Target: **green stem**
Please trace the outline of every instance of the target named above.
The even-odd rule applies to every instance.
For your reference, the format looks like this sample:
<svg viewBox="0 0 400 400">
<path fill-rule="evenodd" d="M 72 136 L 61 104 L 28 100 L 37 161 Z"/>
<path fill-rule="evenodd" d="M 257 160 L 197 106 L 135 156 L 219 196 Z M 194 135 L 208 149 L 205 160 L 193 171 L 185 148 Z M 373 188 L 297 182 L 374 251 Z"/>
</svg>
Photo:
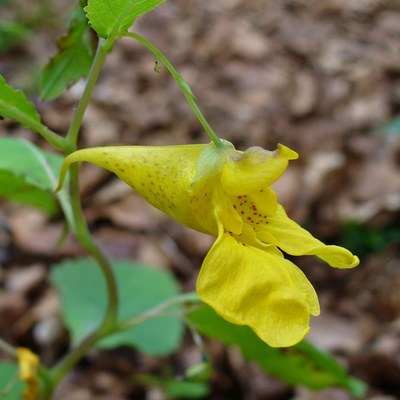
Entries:
<svg viewBox="0 0 400 400">
<path fill-rule="evenodd" d="M 121 37 L 129 37 L 137 40 L 152 52 L 156 58 L 156 59 L 161 61 L 165 66 L 176 81 L 197 118 L 217 148 L 223 147 L 223 144 L 215 132 L 211 127 L 202 113 L 196 103 L 194 95 L 186 81 L 183 78 L 177 71 L 165 55 L 154 45 L 146 39 L 138 34 L 130 32 L 126 32 L 122 34 L 121 33 Z"/>
<path fill-rule="evenodd" d="M 0 337 L 0 350 L 1 350 L 12 358 L 17 358 L 17 353 L 15 348 L 2 339 Z"/>
<path fill-rule="evenodd" d="M 58 385 L 65 376 L 93 346 L 106 334 L 100 330 L 96 330 L 79 343 L 76 347 L 71 350 L 64 358 L 59 361 L 59 363 L 52 368 L 49 374 L 51 379 L 51 385 L 48 391 L 46 399 L 50 399 L 54 391 Z"/>
<path fill-rule="evenodd" d="M 176 305 L 182 304 L 190 302 L 199 303 L 201 301 L 195 292 L 185 293 L 172 298 L 156 306 L 142 314 L 125 320 L 118 323 L 117 327 L 117 331 L 123 331 L 129 329 L 138 325 L 151 318 L 162 316 L 166 310 Z"/>
<path fill-rule="evenodd" d="M 106 281 L 107 289 L 109 296 L 107 310 L 102 324 L 102 328 L 107 327 L 107 329 L 115 324 L 117 318 L 118 302 L 118 294 L 116 280 L 110 264 L 109 262 L 103 253 L 95 243 L 88 228 L 87 224 L 82 211 L 79 193 L 78 174 L 79 176 L 79 165 L 71 165 L 70 172 L 70 184 L 71 202 L 74 219 L 77 238 L 86 251 L 97 261 L 102 271 Z"/>
<path fill-rule="evenodd" d="M 50 371 L 52 386 L 47 396 L 51 396 L 51 395 L 59 383 L 64 377 L 86 353 L 90 349 L 102 338 L 113 333 L 124 331 L 140 324 L 151 318 L 163 316 L 166 310 L 175 305 L 183 304 L 189 302 L 201 302 L 196 293 L 187 293 L 179 295 L 160 304 L 138 316 L 122 321 L 107 329 L 98 329 L 89 335 Z"/>
<path fill-rule="evenodd" d="M 100 338 L 116 330 L 117 322 L 118 300 L 118 292 L 115 277 L 109 262 L 102 252 L 95 243 L 91 235 L 82 211 L 79 193 L 79 185 L 78 181 L 79 169 L 79 165 L 73 165 L 70 169 L 70 192 L 73 220 L 75 229 L 75 233 L 80 243 L 85 249 L 97 262 L 101 269 L 106 282 L 108 295 L 108 303 L 106 311 L 101 324 L 97 329 L 74 348 L 50 371 L 51 385 L 46 397 L 49 398 L 59 383 L 89 349 L 93 347 Z"/>
<path fill-rule="evenodd" d="M 79 165 L 73 165 L 70 169 L 70 199 L 62 191 L 58 195 L 60 201 L 70 225 L 73 229 L 78 240 L 83 247 L 97 262 L 101 269 L 106 282 L 108 297 L 108 302 L 106 311 L 101 324 L 93 333 L 88 336 L 67 354 L 49 373 L 51 383 L 46 394 L 46 399 L 50 399 L 55 389 L 59 383 L 89 349 L 93 347 L 100 338 L 115 330 L 117 323 L 118 299 L 118 294 L 116 280 L 111 265 L 99 247 L 95 243 L 89 230 L 82 210 L 79 189 Z M 113 44 L 114 40 L 100 38 L 92 65 L 84 91 L 75 112 L 65 140 L 68 146 L 65 152 L 69 153 L 76 150 L 80 127 L 96 83 L 108 53 Z M 69 200 L 72 208 L 71 212 L 66 204 Z"/>
<path fill-rule="evenodd" d="M 100 38 L 98 44 L 94 60 L 90 70 L 86 86 L 79 103 L 76 109 L 70 126 L 66 138 L 73 151 L 76 149 L 79 132 L 83 118 L 85 112 L 91 98 L 92 93 L 111 46 L 108 40 Z"/>
<path fill-rule="evenodd" d="M 15 108 L 10 105 L 5 101 L 0 99 L 0 105 L 5 109 L 12 109 L 12 119 L 17 121 L 22 125 L 26 127 L 30 130 L 37 133 L 41 136 L 50 144 L 54 147 L 64 152 L 68 152 L 69 146 L 67 140 L 63 137 L 54 132 L 37 120 L 28 116 L 24 113 Z"/>
<path fill-rule="evenodd" d="M 69 144 L 65 138 L 52 131 L 47 127 L 43 125 L 40 123 L 34 123 L 30 122 L 31 128 L 32 129 L 42 136 L 46 141 L 54 147 L 63 152 L 69 152 L 70 150 Z"/>
</svg>

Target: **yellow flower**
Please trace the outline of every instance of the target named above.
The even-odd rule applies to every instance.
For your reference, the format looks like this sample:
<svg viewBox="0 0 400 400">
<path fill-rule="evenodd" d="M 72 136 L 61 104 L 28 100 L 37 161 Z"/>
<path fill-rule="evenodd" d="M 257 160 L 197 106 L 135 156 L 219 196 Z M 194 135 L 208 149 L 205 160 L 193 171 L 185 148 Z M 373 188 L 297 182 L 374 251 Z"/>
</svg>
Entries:
<svg viewBox="0 0 400 400">
<path fill-rule="evenodd" d="M 17 348 L 17 353 L 19 364 L 19 378 L 27 384 L 24 390 L 23 395 L 24 400 L 39 400 L 40 396 L 40 386 L 38 374 L 38 370 L 40 363 L 39 357 L 30 350 L 26 348 Z"/>
<path fill-rule="evenodd" d="M 332 266 L 340 268 L 352 268 L 359 263 L 358 258 L 345 249 L 337 246 L 327 246 L 287 217 L 283 207 L 278 204 L 275 193 L 270 187 L 285 171 L 289 161 L 298 158 L 297 153 L 282 145 L 272 152 L 258 147 L 249 148 L 246 152 L 237 151 L 231 143 L 224 141 L 221 149 L 212 145 L 150 146 L 124 146 L 96 148 L 79 150 L 66 158 L 62 170 L 62 177 L 72 162 L 87 161 L 112 171 L 140 194 L 150 203 L 184 225 L 199 231 L 216 236 L 217 240 L 204 260 L 197 282 L 197 291 L 201 299 L 227 320 L 236 324 L 250 326 L 262 340 L 274 347 L 284 347 L 296 344 L 308 333 L 310 315 L 319 315 L 319 303 L 314 289 L 301 270 L 283 256 L 280 249 L 292 255 L 316 255 Z"/>
</svg>

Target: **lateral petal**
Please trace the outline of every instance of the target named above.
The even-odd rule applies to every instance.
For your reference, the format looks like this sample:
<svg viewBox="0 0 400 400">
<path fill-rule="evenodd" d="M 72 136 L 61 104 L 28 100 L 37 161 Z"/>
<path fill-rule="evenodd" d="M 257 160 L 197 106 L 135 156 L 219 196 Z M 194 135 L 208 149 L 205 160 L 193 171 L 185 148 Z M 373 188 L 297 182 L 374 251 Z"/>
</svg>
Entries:
<svg viewBox="0 0 400 400">
<path fill-rule="evenodd" d="M 327 245 L 317 239 L 310 233 L 288 217 L 282 206 L 278 205 L 276 213 L 272 216 L 268 218 L 268 223 L 259 229 L 256 236 L 262 241 L 268 243 L 272 243 L 291 255 L 316 255 L 333 267 L 340 268 L 353 268 L 359 264 L 359 259 L 346 249 L 339 246 Z"/>
</svg>

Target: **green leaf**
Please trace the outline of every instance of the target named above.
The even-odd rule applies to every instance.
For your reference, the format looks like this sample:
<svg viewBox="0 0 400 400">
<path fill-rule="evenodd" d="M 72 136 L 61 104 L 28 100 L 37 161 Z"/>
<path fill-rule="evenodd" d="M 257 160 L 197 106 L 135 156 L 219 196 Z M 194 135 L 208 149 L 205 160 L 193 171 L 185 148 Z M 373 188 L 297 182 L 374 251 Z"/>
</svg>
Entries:
<svg viewBox="0 0 400 400">
<path fill-rule="evenodd" d="M 400 115 L 398 115 L 383 125 L 380 130 L 383 134 L 387 136 L 391 136 L 400 135 Z"/>
<path fill-rule="evenodd" d="M 57 178 L 63 159 L 62 157 L 49 152 L 44 151 L 27 141 L 20 139 L 8 137 L 2 137 L 0 140 L 0 196 L 8 199 L 37 207 L 51 214 L 57 211 L 58 207 L 54 192 L 58 180 Z"/>
<path fill-rule="evenodd" d="M 0 23 L 0 53 L 2 53 L 13 47 L 29 37 L 32 32 L 22 24 L 14 21 L 4 21 Z"/>
<path fill-rule="evenodd" d="M 361 397 L 365 394 L 366 388 L 366 384 L 363 382 L 349 376 L 344 368 L 330 355 L 324 351 L 318 348 L 309 342 L 303 340 L 293 348 L 298 351 L 309 359 L 309 360 L 314 362 L 316 366 L 329 372 L 337 378 L 340 386 L 348 390 L 354 397 Z"/>
<path fill-rule="evenodd" d="M 132 377 L 132 381 L 137 384 L 149 387 L 159 387 L 166 395 L 169 400 L 188 399 L 194 399 L 203 398 L 209 394 L 210 388 L 208 384 L 203 382 L 179 381 L 176 380 L 171 377 L 160 376 L 145 374 L 137 374 Z"/>
<path fill-rule="evenodd" d="M 39 114 L 37 112 L 34 105 L 29 101 L 27 99 L 23 91 L 14 89 L 6 83 L 4 77 L 0 75 L 0 117 L 7 118 L 5 117 L 11 118 L 17 121 L 22 125 L 31 130 L 37 131 L 38 125 L 42 126 Z"/>
<path fill-rule="evenodd" d="M 22 393 L 25 385 L 22 381 L 18 380 L 18 366 L 14 363 L 0 362 L 0 400 L 18 400 L 22 399 Z"/>
<path fill-rule="evenodd" d="M 44 69 L 41 77 L 40 86 L 40 90 L 42 99 L 47 101 L 55 98 L 61 95 L 68 87 L 77 82 L 80 78 L 85 77 L 89 74 L 94 55 L 94 51 L 93 44 L 91 40 L 91 34 L 85 14 L 80 8 L 74 14 L 71 21 L 68 33 L 57 41 L 58 52 L 48 63 Z"/>
<path fill-rule="evenodd" d="M 61 308 L 67 326 L 71 333 L 73 342 L 76 343 L 99 326 L 106 309 L 107 297 L 106 286 L 99 268 L 93 261 L 86 259 L 70 260 L 57 265 L 52 271 L 51 278 L 61 298 Z M 126 319 L 137 316 L 178 294 L 177 284 L 171 275 L 166 271 L 153 268 L 127 261 L 118 261 L 112 264 L 119 291 L 119 320 Z M 133 346 L 150 355 L 168 355 L 175 351 L 180 345 L 183 329 L 183 325 L 179 317 L 165 316 L 147 320 L 141 324 L 124 332 L 118 333 L 104 339 L 97 346 L 101 348 L 113 348 L 124 345 Z M 176 312 L 180 308 L 171 308 Z"/>
<path fill-rule="evenodd" d="M 342 243 L 343 247 L 347 248 L 355 254 L 357 254 L 361 260 L 368 256 L 369 254 L 374 253 L 383 252 L 388 247 L 396 243 L 400 243 L 400 228 L 396 223 L 383 227 L 380 229 L 372 228 L 364 224 L 354 221 L 349 221 L 344 224 L 343 228 Z"/>
<path fill-rule="evenodd" d="M 237 345 L 246 359 L 254 361 L 267 373 L 278 378 L 291 385 L 302 385 L 314 389 L 320 389 L 339 386 L 345 388 L 355 396 L 358 396 L 364 392 L 365 388 L 364 384 L 349 376 L 344 369 L 329 355 L 316 348 L 311 344 L 304 342 L 290 349 L 271 348 L 258 338 L 249 327 L 230 324 L 218 315 L 210 307 L 206 306 L 190 314 L 190 319 L 201 333 L 213 338 L 222 340 L 226 345 Z"/>
<path fill-rule="evenodd" d="M 210 390 L 209 385 L 205 383 L 199 382 L 177 381 L 172 381 L 172 380 L 164 383 L 162 387 L 169 399 L 193 399 L 204 398 L 209 394 Z"/>
<path fill-rule="evenodd" d="M 135 18 L 152 10 L 165 1 L 166 0 L 89 0 L 88 5 L 85 9 L 90 23 L 99 36 L 106 39 L 112 35 L 116 35 L 125 31 L 131 26 Z"/>
</svg>

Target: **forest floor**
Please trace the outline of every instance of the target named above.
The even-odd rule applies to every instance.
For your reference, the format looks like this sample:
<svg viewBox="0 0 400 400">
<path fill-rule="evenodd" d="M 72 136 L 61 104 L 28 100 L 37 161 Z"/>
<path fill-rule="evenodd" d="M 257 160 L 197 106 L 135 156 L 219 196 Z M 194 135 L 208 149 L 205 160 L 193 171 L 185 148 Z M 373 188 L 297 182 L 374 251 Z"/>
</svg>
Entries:
<svg viewBox="0 0 400 400">
<path fill-rule="evenodd" d="M 281 142 L 301 154 L 273 188 L 290 216 L 325 242 L 345 245 L 361 258 L 361 265 L 353 270 L 335 270 L 308 256 L 295 260 L 316 288 L 321 304 L 321 316 L 313 319 L 309 340 L 335 355 L 354 376 L 369 383 L 367 399 L 400 400 L 400 18 L 400 2 L 396 0 L 247 0 L 201 1 L 173 0 L 137 21 L 135 30 L 158 45 L 190 84 L 200 106 L 215 131 L 240 149 L 257 146 L 273 150 Z M 61 250 L 56 246 L 63 228 L 61 218 L 50 218 L 33 209 L 4 202 L 0 202 L 0 336 L 9 341 L 35 347 L 49 364 L 67 348 L 68 336 L 59 319 L 57 298 L 47 279 L 50 266 L 59 260 L 85 254 L 75 240 L 69 236 Z M 123 38 L 115 47 L 106 64 L 85 117 L 80 147 L 110 144 L 175 144 L 208 142 L 207 138 L 174 81 L 163 67 L 159 73 L 154 73 L 154 58 L 137 43 Z M 95 238 L 110 258 L 133 259 L 168 269 L 178 277 L 184 290 L 193 290 L 201 262 L 213 242 L 212 238 L 182 227 L 145 203 L 142 199 L 109 173 L 93 166 L 83 165 L 81 187 L 85 214 Z M 130 351 L 91 352 L 62 387 L 59 399 L 88 400 L 156 399 L 158 394 L 152 388 L 136 387 L 125 377 L 135 372 L 147 373 L 160 370 L 160 365 L 183 365 L 194 345 L 189 341 L 179 354 L 169 359 L 151 359 Z M 274 378 L 265 376 L 257 367 L 242 360 L 234 349 L 225 349 L 217 343 L 210 343 L 216 370 L 209 399 L 328 400 L 348 400 L 352 397 L 338 388 L 315 393 L 303 388 L 291 388 Z M 55 51 L 54 39 L 61 35 L 67 23 L 67 2 L 47 2 L 47 15 L 37 21 L 30 38 L 15 44 L 0 54 L 0 72 L 13 85 L 35 93 L 38 70 Z M 66 132 L 71 115 L 82 90 L 79 82 L 63 96 L 50 103 L 36 102 L 45 123 L 57 132 Z M 39 5 L 25 5 L 23 0 L 0 6 L 1 18 L 27 20 L 38 14 Z M 58 334 L 48 343 L 38 343 L 34 328 L 51 319 Z M 0 126 L 0 136 L 13 135 L 41 143 L 40 139 L 12 122 Z"/>
</svg>

